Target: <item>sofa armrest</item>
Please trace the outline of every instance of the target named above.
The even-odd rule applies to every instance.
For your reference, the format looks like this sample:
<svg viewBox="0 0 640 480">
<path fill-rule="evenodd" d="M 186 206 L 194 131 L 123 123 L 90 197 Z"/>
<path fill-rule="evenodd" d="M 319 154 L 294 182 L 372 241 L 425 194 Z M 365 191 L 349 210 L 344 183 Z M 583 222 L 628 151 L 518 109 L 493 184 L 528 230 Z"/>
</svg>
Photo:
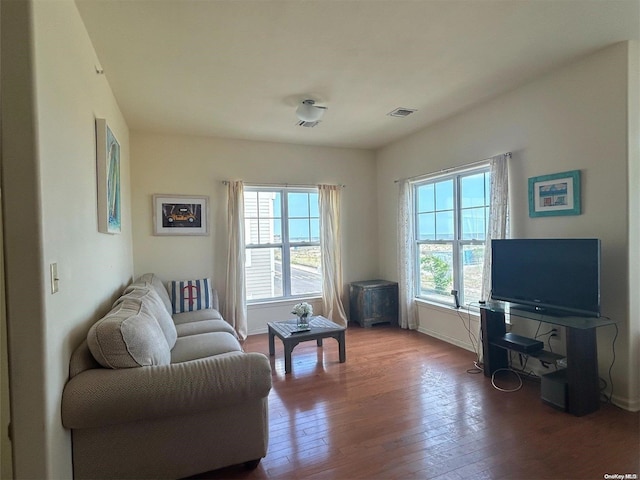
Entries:
<svg viewBox="0 0 640 480">
<path fill-rule="evenodd" d="M 188 415 L 242 403 L 251 399 L 266 398 L 271 388 L 271 367 L 267 357 L 259 353 L 240 353 L 234 352 L 181 363 L 166 365 L 121 369 L 93 369 L 84 371 L 69 380 L 64 389 L 62 400 L 62 423 L 67 428 L 90 428 L 172 416 Z"/>
</svg>

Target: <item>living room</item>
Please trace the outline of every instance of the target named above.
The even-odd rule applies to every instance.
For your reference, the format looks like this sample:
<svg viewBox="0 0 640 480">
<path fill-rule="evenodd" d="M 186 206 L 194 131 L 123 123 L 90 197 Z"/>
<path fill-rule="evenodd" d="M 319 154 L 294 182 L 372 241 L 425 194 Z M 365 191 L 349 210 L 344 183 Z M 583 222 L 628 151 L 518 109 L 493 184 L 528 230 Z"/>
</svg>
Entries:
<svg viewBox="0 0 640 480">
<path fill-rule="evenodd" d="M 14 472 L 18 478 L 71 478 L 70 434 L 60 424 L 60 395 L 68 376 L 69 357 L 92 323 L 107 310 L 119 292 L 134 276 L 151 271 L 166 279 L 209 276 L 223 295 L 226 266 L 226 180 L 241 179 L 249 183 L 306 184 L 329 183 L 346 185 L 342 193 L 344 283 L 373 278 L 397 280 L 396 245 L 397 180 L 466 164 L 510 151 L 511 231 L 513 238 L 596 237 L 602 240 L 602 312 L 620 325 L 613 375 L 617 404 L 630 411 L 640 410 L 640 386 L 637 375 L 640 324 L 639 275 L 640 161 L 638 157 L 638 35 L 620 39 L 525 80 L 507 91 L 493 94 L 437 122 L 376 149 L 214 137 L 131 129 L 106 75 L 95 74 L 99 61 L 75 2 L 2 2 L 3 197 L 5 262 L 11 377 L 17 379 L 11 389 L 13 425 Z M 122 234 L 103 235 L 96 229 L 95 152 L 94 117 L 107 118 L 122 148 Z M 211 201 L 209 236 L 168 238 L 153 236 L 152 194 L 208 195 Z M 529 218 L 527 183 L 529 177 L 573 170 L 581 170 L 583 214 L 572 217 Z M 469 349 L 468 337 L 454 310 L 419 301 L 420 332 Z M 294 301 L 249 308 L 249 335 L 266 331 L 266 322 L 288 316 Z M 612 330 L 598 333 L 600 369 L 605 371 L 612 362 Z M 51 296 L 49 264 L 59 264 L 60 292 Z M 307 137 L 322 129 L 322 125 L 304 132 Z M 337 109 L 330 104 L 326 124 Z M 289 107 L 291 124 L 295 107 Z"/>
</svg>

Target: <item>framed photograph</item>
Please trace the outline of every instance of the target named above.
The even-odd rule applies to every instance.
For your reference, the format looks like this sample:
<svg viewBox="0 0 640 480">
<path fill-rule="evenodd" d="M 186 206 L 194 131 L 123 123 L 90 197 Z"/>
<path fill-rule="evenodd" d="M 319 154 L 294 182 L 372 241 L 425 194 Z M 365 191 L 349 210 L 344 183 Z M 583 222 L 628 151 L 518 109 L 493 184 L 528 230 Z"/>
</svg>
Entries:
<svg viewBox="0 0 640 480">
<path fill-rule="evenodd" d="M 208 235 L 208 196 L 160 195 L 153 195 L 153 207 L 154 235 Z"/>
<path fill-rule="evenodd" d="M 581 215 L 580 170 L 565 172 L 529 178 L 528 183 L 529 205 L 529 217 L 535 217 L 569 215 Z"/>
<path fill-rule="evenodd" d="M 105 119 L 96 118 L 96 147 L 98 222 L 98 231 L 102 233 L 115 234 L 121 233 L 121 195 L 120 172 L 120 146 Z"/>
</svg>

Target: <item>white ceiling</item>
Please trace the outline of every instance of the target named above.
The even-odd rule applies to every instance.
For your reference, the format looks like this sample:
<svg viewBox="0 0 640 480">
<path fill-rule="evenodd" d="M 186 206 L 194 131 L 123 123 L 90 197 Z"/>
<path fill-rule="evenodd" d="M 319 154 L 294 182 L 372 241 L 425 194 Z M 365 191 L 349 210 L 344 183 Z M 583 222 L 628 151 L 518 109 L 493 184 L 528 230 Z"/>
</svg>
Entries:
<svg viewBox="0 0 640 480">
<path fill-rule="evenodd" d="M 345 147 L 377 148 L 525 82 L 552 69 L 615 42 L 639 38 L 639 0 L 275 0 L 75 0 L 101 63 L 130 129 L 137 130 Z M 298 127 L 294 111 L 298 102 L 310 97 L 329 107 L 322 122 L 315 128 Z M 385 115 L 397 107 L 415 108 L 419 111 L 404 119 Z"/>
</svg>

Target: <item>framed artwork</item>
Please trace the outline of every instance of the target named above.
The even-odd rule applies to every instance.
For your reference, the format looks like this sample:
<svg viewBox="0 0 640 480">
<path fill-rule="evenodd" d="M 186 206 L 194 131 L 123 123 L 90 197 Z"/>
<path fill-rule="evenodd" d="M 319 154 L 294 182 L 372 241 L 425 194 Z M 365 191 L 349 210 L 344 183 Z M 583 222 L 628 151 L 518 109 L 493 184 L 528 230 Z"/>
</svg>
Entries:
<svg viewBox="0 0 640 480">
<path fill-rule="evenodd" d="M 570 215 L 581 215 L 580 170 L 559 173 L 529 178 L 528 183 L 529 207 L 529 217 L 553 216 Z"/>
<path fill-rule="evenodd" d="M 153 209 L 154 235 L 208 235 L 208 196 L 164 195 L 153 195 Z"/>
<path fill-rule="evenodd" d="M 96 118 L 96 154 L 98 209 L 98 231 L 103 233 L 116 234 L 121 233 L 121 196 L 120 163 L 120 145 L 107 123 L 105 119 Z"/>
</svg>

